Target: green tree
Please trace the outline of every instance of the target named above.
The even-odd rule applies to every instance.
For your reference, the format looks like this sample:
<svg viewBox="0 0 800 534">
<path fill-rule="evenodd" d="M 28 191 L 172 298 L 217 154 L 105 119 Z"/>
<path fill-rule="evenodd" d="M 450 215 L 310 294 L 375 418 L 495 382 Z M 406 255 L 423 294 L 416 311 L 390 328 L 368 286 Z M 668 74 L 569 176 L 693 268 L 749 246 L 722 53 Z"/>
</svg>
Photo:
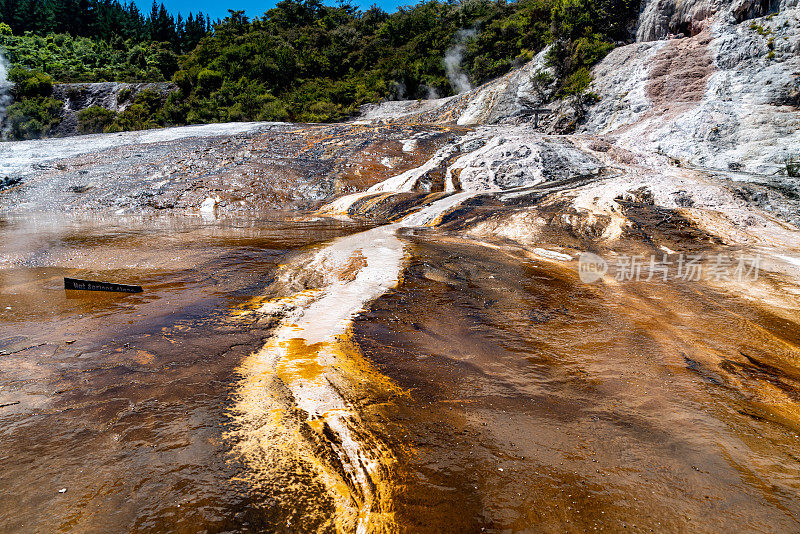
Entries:
<svg viewBox="0 0 800 534">
<path fill-rule="evenodd" d="M 19 67 L 11 68 L 8 77 L 9 81 L 14 82 L 15 86 L 13 90 L 13 94 L 16 99 L 41 96 L 48 96 L 52 93 L 53 83 L 52 77 L 44 73 Z"/>
<path fill-rule="evenodd" d="M 12 138 L 19 139 L 35 139 L 50 135 L 55 127 L 62 121 L 61 115 L 63 102 L 49 97 L 31 97 L 14 103 L 7 108 L 7 120 Z"/>
</svg>

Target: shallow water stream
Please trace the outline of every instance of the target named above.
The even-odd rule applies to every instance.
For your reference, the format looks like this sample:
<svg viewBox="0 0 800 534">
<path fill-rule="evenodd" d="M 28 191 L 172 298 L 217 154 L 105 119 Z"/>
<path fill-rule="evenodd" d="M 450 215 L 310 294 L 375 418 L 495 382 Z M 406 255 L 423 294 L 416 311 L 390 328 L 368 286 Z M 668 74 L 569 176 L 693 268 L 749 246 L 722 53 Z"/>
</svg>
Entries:
<svg viewBox="0 0 800 534">
<path fill-rule="evenodd" d="M 0 223 L 0 366 L 0 485 L 3 489 L 0 530 L 33 532 L 82 531 L 219 531 L 258 525 L 261 503 L 250 505 L 247 488 L 235 482 L 238 469 L 223 438 L 232 372 L 242 358 L 262 344 L 269 326 L 240 315 L 269 283 L 277 264 L 291 251 L 353 231 L 353 226 L 334 221 L 295 221 L 281 213 L 269 219 L 209 221 L 196 217 L 76 217 L 45 215 L 3 219 Z M 63 276 L 139 284 L 146 290 L 140 294 L 65 291 Z"/>
<path fill-rule="evenodd" d="M 600 161 L 611 149 L 585 149 L 576 141 L 505 129 L 501 133 L 407 127 L 407 131 L 359 126 L 280 128 L 232 140 L 241 162 L 169 179 L 169 143 L 82 156 L 3 193 L 0 234 L 0 532 L 374 532 L 797 531 L 800 527 L 800 307 L 792 227 L 752 212 L 735 212 L 724 204 L 723 188 L 704 176 L 673 174 L 639 185 L 642 168 Z M 577 258 L 586 250 L 612 261 L 626 255 L 741 254 L 765 254 L 764 276 L 751 283 L 714 284 L 706 280 L 618 280 L 610 273 L 594 283 L 580 281 Z M 141 285 L 140 295 L 66 291 L 64 276 Z M 178 146 L 192 169 L 220 160 L 219 143 L 196 139 Z M 712 198 L 714 210 L 663 208 L 652 199 L 674 185 L 682 197 Z M 762 239 L 744 247 L 725 244 L 724 208 Z M 137 163 L 148 150 L 165 157 L 157 177 Z M 122 162 L 126 203 L 114 203 L 117 160 Z M 356 168 L 347 159 L 356 152 L 368 163 Z M 610 189 L 638 184 L 622 198 Z M 105 199 L 81 210 L 84 196 Z M 245 176 L 254 194 L 239 195 Z M 308 146 L 305 158 L 286 154 Z"/>
</svg>

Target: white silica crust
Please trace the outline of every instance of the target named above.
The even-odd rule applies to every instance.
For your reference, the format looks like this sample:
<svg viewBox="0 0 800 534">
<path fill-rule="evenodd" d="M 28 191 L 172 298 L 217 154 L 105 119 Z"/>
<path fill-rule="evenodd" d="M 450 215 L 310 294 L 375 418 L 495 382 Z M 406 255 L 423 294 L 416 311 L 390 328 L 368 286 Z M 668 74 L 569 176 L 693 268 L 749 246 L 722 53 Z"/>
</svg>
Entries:
<svg viewBox="0 0 800 534">
<path fill-rule="evenodd" d="M 174 141 L 180 139 L 225 136 L 254 132 L 266 127 L 279 125 L 283 123 L 265 123 L 235 123 L 213 124 L 166 128 L 142 131 L 87 135 L 74 137 L 24 141 L 16 141 L 0 143 L 0 176 L 15 175 L 23 175 L 31 172 L 34 165 L 54 160 L 101 152 L 122 146 Z"/>
</svg>

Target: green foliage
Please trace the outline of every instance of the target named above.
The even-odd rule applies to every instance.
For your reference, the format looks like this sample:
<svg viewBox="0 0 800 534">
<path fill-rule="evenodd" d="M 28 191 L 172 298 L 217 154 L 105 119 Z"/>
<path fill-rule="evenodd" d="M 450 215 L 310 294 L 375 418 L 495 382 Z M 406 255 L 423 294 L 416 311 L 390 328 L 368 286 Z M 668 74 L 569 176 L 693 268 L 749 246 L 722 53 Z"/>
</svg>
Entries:
<svg viewBox="0 0 800 534">
<path fill-rule="evenodd" d="M 331 8 L 315 0 L 282 0 L 262 18 L 250 22 L 239 12 L 233 12 L 187 56 L 172 80 L 181 90 L 171 105 L 171 114 L 183 115 L 188 122 L 226 120 L 234 116 L 253 121 L 263 116 L 300 121 L 335 121 L 351 116 L 362 104 L 386 98 L 426 98 L 433 93 L 445 96 L 453 92 L 446 74 L 443 59 L 448 50 L 456 44 L 460 29 L 476 28 L 475 35 L 464 43 L 462 68 L 475 83 L 482 83 L 529 59 L 548 42 L 551 0 L 522 0 L 515 2 L 476 0 L 454 3 L 432 0 L 410 8 L 401 8 L 390 16 L 376 7 L 363 12 L 346 3 Z M 255 100 L 254 93 L 269 95 L 266 101 Z"/>
<path fill-rule="evenodd" d="M 133 90 L 129 87 L 125 87 L 118 92 L 116 99 L 118 105 L 123 104 L 130 100 L 133 95 Z"/>
<path fill-rule="evenodd" d="M 589 69 L 613 49 L 617 42 L 623 42 L 630 38 L 632 21 L 636 20 L 639 8 L 639 2 L 635 0 L 557 0 L 551 12 L 551 37 L 553 45 L 548 58 L 550 65 L 554 67 L 560 81 L 560 95 L 577 94 L 585 89 L 591 81 Z"/>
<path fill-rule="evenodd" d="M 201 95 L 209 95 L 214 91 L 220 88 L 222 84 L 224 76 L 221 72 L 206 68 L 200 71 L 197 76 L 197 92 Z"/>
<path fill-rule="evenodd" d="M 50 97 L 53 86 L 53 79 L 44 73 L 14 66 L 8 73 L 8 79 L 15 83 L 12 93 L 15 100 L 6 110 L 9 136 L 16 139 L 33 139 L 49 135 L 62 119 L 61 114 L 63 102 Z"/>
<path fill-rule="evenodd" d="M 772 29 L 769 27 L 765 27 L 760 24 L 754 22 L 750 25 L 750 29 L 755 31 L 760 34 L 758 35 L 765 36 L 766 36 L 772 33 Z"/>
<path fill-rule="evenodd" d="M 478 22 L 479 31 L 475 39 L 468 43 L 465 58 L 471 78 L 478 83 L 494 78 L 527 61 L 546 44 L 549 36 L 549 25 L 552 0 L 521 0 L 514 4 L 493 4 L 490 11 L 484 15 L 484 20 Z"/>
<path fill-rule="evenodd" d="M 50 97 L 38 96 L 24 99 L 11 105 L 7 109 L 7 120 L 10 130 L 10 135 L 16 139 L 35 139 L 49 135 L 52 131 L 62 120 L 61 113 L 63 102 Z"/>
<path fill-rule="evenodd" d="M 105 127 L 104 131 L 114 132 L 115 131 L 129 131 L 150 129 L 165 125 L 164 109 L 164 98 L 157 92 L 150 90 L 145 90 L 137 94 L 132 104 L 119 114 L 113 122 L 113 123 Z"/>
<path fill-rule="evenodd" d="M 640 0 L 428 0 L 388 15 L 377 6 L 362 12 L 345 0 L 332 7 L 318 0 L 282 0 L 262 17 L 250 20 L 240 11 L 234 11 L 211 29 L 206 18 L 174 19 L 155 2 L 147 18 L 129 4 L 121 5 L 115 0 L 84 0 L 90 8 L 79 13 L 80 24 L 69 28 L 56 21 L 8 23 L 11 33 L 0 28 L 0 42 L 12 63 L 50 76 L 59 81 L 159 81 L 171 79 L 179 89 L 164 99 L 161 95 L 140 93 L 126 109 L 107 124 L 110 117 L 95 110 L 85 116 L 87 131 L 137 129 L 173 124 L 255 120 L 338 121 L 353 115 L 361 104 L 396 98 L 424 98 L 454 94 L 444 64 L 445 55 L 457 45 L 461 53 L 460 67 L 475 86 L 503 74 L 529 60 L 549 43 L 552 47 L 548 57 L 556 79 L 535 81 L 543 88 L 554 82 L 560 96 L 584 94 L 591 81 L 591 67 L 619 43 L 630 39 Z M 75 0 L 12 0 L 35 5 L 60 6 Z M 103 5 L 109 22 L 97 22 L 100 10 Z M 0 15 L 6 7 L 11 0 L 0 0 Z"/>
<path fill-rule="evenodd" d="M 566 96 L 583 94 L 588 87 L 592 80 L 591 74 L 587 68 L 581 67 L 575 72 L 569 75 L 565 81 L 561 89 L 561 93 Z"/>
<path fill-rule="evenodd" d="M 116 0 L 0 0 L 0 18 L 3 22 L 0 28 L 0 35 L 22 35 L 28 32 L 39 35 L 58 34 L 87 37 L 105 41 L 115 40 L 140 42 L 155 41 L 169 44 L 175 52 L 185 52 L 194 48 L 199 40 L 210 30 L 210 19 L 201 13 L 197 15 L 190 13 L 186 20 L 170 15 L 163 4 L 158 5 L 154 2 L 148 17 L 144 17 L 132 1 L 123 4 Z"/>
<path fill-rule="evenodd" d="M 138 43 L 132 40 L 126 41 L 117 40 L 109 42 L 61 34 L 50 34 L 43 36 L 30 34 L 20 35 L 0 35 L 0 47 L 12 65 L 46 73 L 59 82 L 82 82 L 115 81 L 129 82 L 140 81 L 163 81 L 169 79 L 178 67 L 178 57 L 168 44 L 157 42 Z"/>
<path fill-rule="evenodd" d="M 8 74 L 9 81 L 14 82 L 15 86 L 13 92 L 15 99 L 42 96 L 48 96 L 52 93 L 53 81 L 52 77 L 41 72 L 34 71 L 19 67 L 14 67 Z"/>
<path fill-rule="evenodd" d="M 78 112 L 78 130 L 80 134 L 100 133 L 106 131 L 114 122 L 117 116 L 116 112 L 97 106 L 92 106 Z"/>
<path fill-rule="evenodd" d="M 427 98 L 431 93 L 445 96 L 453 93 L 442 59 L 457 42 L 463 47 L 462 69 L 476 85 L 505 73 L 528 60 L 548 43 L 554 44 L 549 59 L 555 67 L 560 95 L 579 94 L 590 84 L 590 68 L 619 42 L 628 39 L 639 8 L 638 0 L 466 0 L 459 3 L 431 0 L 389 15 L 377 8 L 362 12 L 345 3 L 332 8 L 314 0 L 283 0 L 261 18 L 250 21 L 240 12 L 233 12 L 187 55 L 172 79 L 181 90 L 171 103 L 170 115 L 201 122 L 232 119 L 255 120 L 263 113 L 266 103 L 240 102 L 239 92 L 250 91 L 270 95 L 269 106 L 287 111 L 290 121 L 336 121 L 355 113 L 361 104 L 387 98 Z M 465 36 L 463 29 L 475 30 Z"/>
</svg>

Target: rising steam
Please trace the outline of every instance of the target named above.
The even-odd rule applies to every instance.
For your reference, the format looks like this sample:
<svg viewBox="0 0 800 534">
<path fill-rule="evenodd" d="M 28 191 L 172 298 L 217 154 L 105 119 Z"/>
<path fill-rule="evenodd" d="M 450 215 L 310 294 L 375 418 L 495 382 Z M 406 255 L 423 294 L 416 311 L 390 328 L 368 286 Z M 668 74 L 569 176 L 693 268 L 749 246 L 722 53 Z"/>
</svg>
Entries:
<svg viewBox="0 0 800 534">
<path fill-rule="evenodd" d="M 476 34 L 476 29 L 463 29 L 456 33 L 455 43 L 446 53 L 444 59 L 444 65 L 448 78 L 453 89 L 459 94 L 471 90 L 472 86 L 467 76 L 463 71 L 461 66 L 463 55 L 465 42 Z"/>
<path fill-rule="evenodd" d="M 4 136 L 7 128 L 6 121 L 6 109 L 12 102 L 11 90 L 13 86 L 8 80 L 8 63 L 1 51 L 0 53 L 0 135 Z"/>
</svg>

